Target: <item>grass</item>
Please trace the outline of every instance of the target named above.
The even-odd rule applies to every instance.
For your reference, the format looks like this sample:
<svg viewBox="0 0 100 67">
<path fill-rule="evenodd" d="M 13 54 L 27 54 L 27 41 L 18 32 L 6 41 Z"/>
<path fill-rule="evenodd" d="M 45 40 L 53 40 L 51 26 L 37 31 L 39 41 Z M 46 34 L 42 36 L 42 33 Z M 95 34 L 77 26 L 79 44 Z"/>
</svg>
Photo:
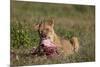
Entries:
<svg viewBox="0 0 100 67">
<path fill-rule="evenodd" d="M 80 5 L 73 5 L 67 4 L 69 5 L 63 4 L 58 4 L 40 3 L 28 2 L 16 1 L 12 1 L 11 6 L 11 50 L 12 50 L 19 56 L 19 60 L 14 59 L 16 58 L 11 59 L 11 65 L 29 65 L 46 64 L 51 64 L 68 63 L 85 62 L 95 61 L 95 8 L 94 6 Z M 29 54 L 30 50 L 34 47 L 38 46 L 39 41 L 39 37 L 37 31 L 35 31 L 33 25 L 34 23 L 38 23 L 44 20 L 51 19 L 49 18 L 53 18 L 55 23 L 55 27 L 54 28 L 56 33 L 60 36 L 66 38 L 64 39 L 69 38 L 69 39 L 73 36 L 77 36 L 79 39 L 80 45 L 80 49 L 79 53 L 76 53 L 67 57 L 65 56 L 60 56 L 60 58 L 50 59 L 45 58 L 45 56 L 38 56 L 34 57 Z"/>
</svg>

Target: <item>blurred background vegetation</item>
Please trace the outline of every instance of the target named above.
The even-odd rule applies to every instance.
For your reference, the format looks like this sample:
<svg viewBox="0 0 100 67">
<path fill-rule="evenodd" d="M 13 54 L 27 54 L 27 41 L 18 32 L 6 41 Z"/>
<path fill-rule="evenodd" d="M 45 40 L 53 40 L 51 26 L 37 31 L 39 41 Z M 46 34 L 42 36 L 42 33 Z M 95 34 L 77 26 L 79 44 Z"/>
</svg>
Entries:
<svg viewBox="0 0 100 67">
<path fill-rule="evenodd" d="M 43 3 L 33 2 L 15 1 L 11 1 L 11 36 L 11 50 L 14 50 L 18 55 L 20 59 L 19 61 L 12 59 L 11 60 L 11 65 L 21 65 L 44 64 L 62 63 L 77 62 L 82 62 L 95 61 L 95 6 L 85 5 L 81 5 L 59 4 Z M 45 59 L 39 57 L 35 58 L 28 56 L 28 57 L 24 55 L 28 53 L 28 51 L 34 47 L 38 46 L 39 40 L 38 32 L 34 30 L 33 24 L 36 23 L 38 23 L 45 20 L 49 19 L 52 18 L 54 19 L 55 26 L 54 28 L 56 33 L 60 36 L 66 38 L 64 39 L 69 38 L 69 39 L 73 36 L 77 36 L 79 39 L 80 45 L 80 49 L 79 53 L 72 55 L 72 56 L 60 58 L 55 60 Z"/>
</svg>

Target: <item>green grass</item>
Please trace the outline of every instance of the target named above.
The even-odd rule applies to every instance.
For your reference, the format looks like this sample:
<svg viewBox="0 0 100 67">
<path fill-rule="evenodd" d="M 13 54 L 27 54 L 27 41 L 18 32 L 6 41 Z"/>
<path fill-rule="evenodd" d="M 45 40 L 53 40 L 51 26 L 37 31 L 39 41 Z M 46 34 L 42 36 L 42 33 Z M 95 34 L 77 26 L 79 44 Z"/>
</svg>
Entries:
<svg viewBox="0 0 100 67">
<path fill-rule="evenodd" d="M 67 63 L 85 62 L 95 61 L 95 8 L 94 6 L 80 5 L 72 5 L 60 4 L 38 3 L 15 1 L 17 2 L 13 1 L 11 5 L 11 50 L 15 50 L 13 51 L 18 54 L 19 58 L 19 60 L 14 59 L 16 58 L 11 59 L 11 65 L 27 65 L 44 64 L 50 64 Z M 63 56 L 62 56 L 58 59 L 59 58 L 51 59 L 46 59 L 45 56 L 41 57 L 40 56 L 34 57 L 30 55 L 29 56 L 29 51 L 34 47 L 38 46 L 39 41 L 39 37 L 37 31 L 35 31 L 33 25 L 34 23 L 38 23 L 44 20 L 51 19 L 49 18 L 53 18 L 54 20 L 55 26 L 54 28 L 56 33 L 60 36 L 65 38 L 65 39 L 69 38 L 69 39 L 73 36 L 77 36 L 79 39 L 80 45 L 80 49 L 79 53 L 76 53 L 72 55 L 67 57 Z"/>
</svg>

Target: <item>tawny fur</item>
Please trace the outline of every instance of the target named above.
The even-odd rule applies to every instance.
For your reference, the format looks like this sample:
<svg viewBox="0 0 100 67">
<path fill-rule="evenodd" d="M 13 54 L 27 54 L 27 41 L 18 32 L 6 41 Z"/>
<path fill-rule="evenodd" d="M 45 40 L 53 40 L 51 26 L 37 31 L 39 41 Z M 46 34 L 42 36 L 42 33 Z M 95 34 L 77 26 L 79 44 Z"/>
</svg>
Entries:
<svg viewBox="0 0 100 67">
<path fill-rule="evenodd" d="M 42 35 L 45 35 L 46 38 L 50 38 L 53 43 L 56 43 L 54 44 L 58 47 L 59 51 L 61 51 L 63 54 L 68 55 L 75 53 L 73 52 L 78 52 L 79 50 L 79 42 L 77 37 L 73 37 L 69 40 L 62 39 L 62 38 L 57 35 L 54 31 L 54 27 L 53 29 L 54 25 L 54 21 L 50 20 L 49 21 L 35 25 L 35 27 L 38 31 L 40 36 L 40 40 L 43 38 Z"/>
</svg>

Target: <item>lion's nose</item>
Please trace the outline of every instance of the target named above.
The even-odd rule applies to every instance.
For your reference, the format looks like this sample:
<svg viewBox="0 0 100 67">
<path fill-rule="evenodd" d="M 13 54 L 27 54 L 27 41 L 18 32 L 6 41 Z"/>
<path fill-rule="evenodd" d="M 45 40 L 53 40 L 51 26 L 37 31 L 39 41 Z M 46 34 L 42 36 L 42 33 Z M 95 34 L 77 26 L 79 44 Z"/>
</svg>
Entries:
<svg viewBox="0 0 100 67">
<path fill-rule="evenodd" d="M 42 37 L 45 38 L 46 38 L 46 34 L 42 34 Z"/>
</svg>

